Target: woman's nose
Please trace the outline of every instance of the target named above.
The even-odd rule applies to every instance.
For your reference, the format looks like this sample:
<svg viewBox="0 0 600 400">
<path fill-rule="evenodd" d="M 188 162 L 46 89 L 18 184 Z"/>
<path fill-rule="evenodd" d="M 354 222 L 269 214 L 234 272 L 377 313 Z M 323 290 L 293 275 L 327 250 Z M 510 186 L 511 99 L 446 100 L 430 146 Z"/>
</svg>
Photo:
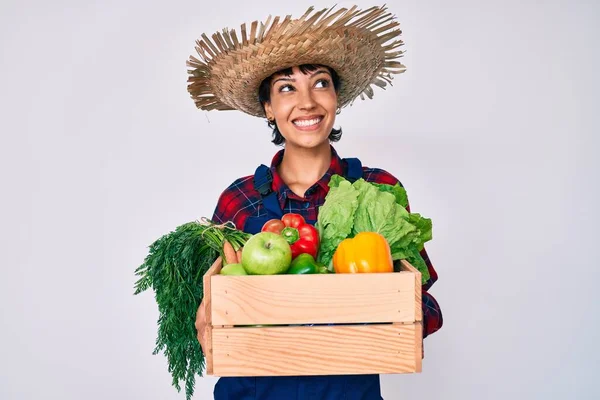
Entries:
<svg viewBox="0 0 600 400">
<path fill-rule="evenodd" d="M 309 110 L 315 108 L 316 104 L 316 102 L 310 90 L 305 90 L 307 91 L 302 91 L 299 100 L 299 108 L 305 110 Z"/>
</svg>

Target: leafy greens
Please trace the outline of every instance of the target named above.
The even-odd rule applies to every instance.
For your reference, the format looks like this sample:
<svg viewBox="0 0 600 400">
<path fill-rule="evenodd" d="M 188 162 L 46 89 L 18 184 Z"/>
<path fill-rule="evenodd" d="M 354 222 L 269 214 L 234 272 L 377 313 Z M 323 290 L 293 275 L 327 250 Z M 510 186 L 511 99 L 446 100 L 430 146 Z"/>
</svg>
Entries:
<svg viewBox="0 0 600 400">
<path fill-rule="evenodd" d="M 205 368 L 205 356 L 197 339 L 197 332 L 195 326 L 195 315 L 203 296 L 203 276 L 218 257 L 224 257 L 223 246 L 225 240 L 229 241 L 236 250 L 243 246 L 250 235 L 227 226 L 219 225 L 207 220 L 200 223 L 195 221 L 180 225 L 173 231 L 161 237 L 152 243 L 142 265 L 136 268 L 135 273 L 139 278 L 135 283 L 134 296 L 151 289 L 154 293 L 159 313 L 156 345 L 153 351 L 154 356 L 163 352 L 168 362 L 168 369 L 172 377 L 172 385 L 180 392 L 181 388 L 180 381 L 185 383 L 186 400 L 191 400 L 195 388 L 196 376 L 202 376 Z"/>
<path fill-rule="evenodd" d="M 321 242 L 318 259 L 322 263 L 331 269 L 332 258 L 338 246 L 344 239 L 354 237 L 357 233 L 367 231 L 379 233 L 384 236 L 388 243 L 394 260 L 406 259 L 422 273 L 422 282 L 429 280 L 429 273 L 424 260 L 420 254 L 425 242 L 432 240 L 432 224 L 430 219 L 424 217 L 417 213 L 411 213 L 407 212 L 408 202 L 406 191 L 400 184 L 392 185 L 373 183 L 360 179 L 352 183 L 339 175 L 333 175 L 329 183 L 330 189 L 324 203 L 319 210 L 319 215 L 316 225 L 319 231 Z"/>
</svg>

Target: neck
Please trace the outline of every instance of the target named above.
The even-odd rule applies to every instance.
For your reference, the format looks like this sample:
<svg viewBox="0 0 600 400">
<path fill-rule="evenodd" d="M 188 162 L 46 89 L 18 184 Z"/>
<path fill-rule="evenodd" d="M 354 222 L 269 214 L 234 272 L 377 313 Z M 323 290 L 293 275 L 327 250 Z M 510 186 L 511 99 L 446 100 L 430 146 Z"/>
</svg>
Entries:
<svg viewBox="0 0 600 400">
<path fill-rule="evenodd" d="M 331 161 L 331 150 L 329 142 L 324 142 L 321 146 L 309 149 L 294 147 L 286 147 L 284 151 L 284 156 L 278 171 L 284 182 L 289 186 L 298 186 L 308 188 L 320 179 L 329 168 Z"/>
</svg>

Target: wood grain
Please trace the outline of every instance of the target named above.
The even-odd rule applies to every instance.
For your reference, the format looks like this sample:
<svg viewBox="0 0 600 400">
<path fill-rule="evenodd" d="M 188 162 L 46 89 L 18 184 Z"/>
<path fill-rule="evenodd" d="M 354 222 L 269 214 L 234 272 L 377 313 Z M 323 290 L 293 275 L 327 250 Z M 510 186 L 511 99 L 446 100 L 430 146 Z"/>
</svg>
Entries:
<svg viewBox="0 0 600 400">
<path fill-rule="evenodd" d="M 404 271 L 410 272 L 414 275 L 415 283 L 414 289 L 415 300 L 414 298 L 415 306 L 415 317 L 414 321 L 422 321 L 422 276 L 419 270 L 418 270 L 405 260 L 401 260 L 401 270 Z"/>
<path fill-rule="evenodd" d="M 219 274 L 222 267 L 222 260 L 219 256 L 203 277 L 203 300 L 205 304 L 206 326 L 205 334 L 206 336 L 206 345 L 207 349 L 204 349 L 204 353 L 206 365 L 206 374 L 213 375 L 213 363 L 212 326 L 212 315 L 211 311 L 212 309 L 211 286 L 211 277 L 216 274 Z"/>
<path fill-rule="evenodd" d="M 396 324 L 276 327 L 250 328 L 213 328 L 214 359 L 213 372 L 215 376 L 266 376 L 395 373 L 411 373 L 420 368 L 415 353 L 417 335 L 414 331 L 422 328 L 420 324 Z"/>
<path fill-rule="evenodd" d="M 422 360 L 424 356 L 423 347 L 423 327 L 422 322 L 416 322 L 415 325 L 415 355 L 414 353 L 416 363 L 414 372 L 418 373 L 422 372 Z"/>
<path fill-rule="evenodd" d="M 415 278 L 413 273 L 407 271 L 392 273 L 353 274 L 278 275 L 274 276 L 213 276 L 211 281 L 212 315 L 213 325 L 297 324 L 316 323 L 415 322 Z"/>
</svg>

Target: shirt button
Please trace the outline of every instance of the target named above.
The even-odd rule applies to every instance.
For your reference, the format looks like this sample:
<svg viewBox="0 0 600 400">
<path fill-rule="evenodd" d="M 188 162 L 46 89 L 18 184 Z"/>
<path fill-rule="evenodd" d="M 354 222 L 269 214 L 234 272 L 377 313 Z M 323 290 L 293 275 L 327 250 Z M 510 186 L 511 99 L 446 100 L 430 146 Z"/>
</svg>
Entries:
<svg viewBox="0 0 600 400">
<path fill-rule="evenodd" d="M 303 208 L 308 209 L 310 206 L 310 202 L 306 202 L 303 204 Z"/>
</svg>

